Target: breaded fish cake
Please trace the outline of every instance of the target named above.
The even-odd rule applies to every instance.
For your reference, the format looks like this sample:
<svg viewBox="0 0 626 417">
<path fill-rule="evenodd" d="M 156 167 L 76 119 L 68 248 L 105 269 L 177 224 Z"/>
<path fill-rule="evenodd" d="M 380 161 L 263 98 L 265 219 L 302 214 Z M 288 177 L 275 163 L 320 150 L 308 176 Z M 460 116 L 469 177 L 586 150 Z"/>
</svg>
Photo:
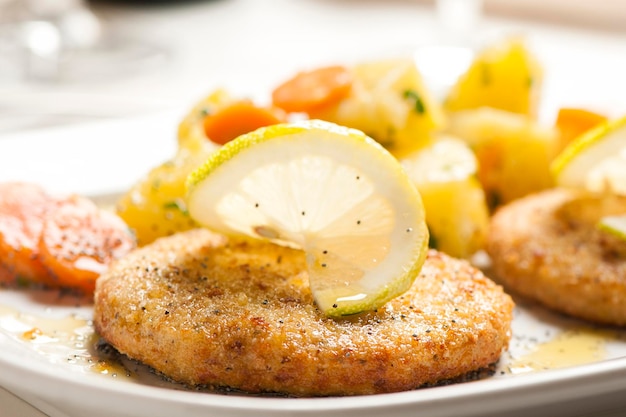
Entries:
<svg viewBox="0 0 626 417">
<path fill-rule="evenodd" d="M 626 242 L 599 230 L 596 225 L 601 216 L 626 212 L 626 197 L 610 196 L 594 197 L 563 189 L 556 189 L 529 196 L 503 207 L 493 216 L 486 249 L 492 260 L 494 275 L 506 288 L 540 302 L 553 309 L 569 315 L 595 322 L 616 325 L 626 325 Z"/>
<path fill-rule="evenodd" d="M 150 366 L 174 380 L 188 384 L 235 388 L 252 393 L 275 392 L 299 396 L 346 395 L 401 391 L 461 376 L 496 363 L 509 341 L 513 302 L 498 286 L 466 262 L 432 251 L 412 289 L 378 311 L 342 320 L 327 318 L 316 307 L 309 289 L 304 254 L 300 251 L 262 242 L 234 241 L 201 228 L 161 239 L 134 252 L 118 262 L 98 280 L 95 296 L 95 326 L 98 333 L 119 351 Z"/>
</svg>

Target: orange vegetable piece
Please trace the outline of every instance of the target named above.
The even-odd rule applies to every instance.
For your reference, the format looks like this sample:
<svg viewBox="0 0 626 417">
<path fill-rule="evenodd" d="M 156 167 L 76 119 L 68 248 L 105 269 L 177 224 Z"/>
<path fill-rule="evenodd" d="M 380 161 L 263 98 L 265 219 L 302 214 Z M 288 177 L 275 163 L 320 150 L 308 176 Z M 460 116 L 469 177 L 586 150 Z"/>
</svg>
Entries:
<svg viewBox="0 0 626 417">
<path fill-rule="evenodd" d="M 207 115 L 204 120 L 204 130 L 207 137 L 212 141 L 222 145 L 234 139 L 242 134 L 250 132 L 261 127 L 283 122 L 285 119 L 275 111 L 270 109 L 256 106 L 252 102 L 245 100 L 241 100 L 233 103 L 217 110 L 215 113 Z"/>
<path fill-rule="evenodd" d="M 118 217 L 97 207 L 91 200 L 81 196 L 61 197 L 53 196 L 37 185 L 17 182 L 0 183 L 0 283 L 12 284 L 21 279 L 51 287 L 66 287 L 81 290 L 87 294 L 92 294 L 96 279 L 112 260 L 122 256 L 135 247 L 134 237 L 129 233 L 126 224 Z"/>
<path fill-rule="evenodd" d="M 559 145 L 560 149 L 563 149 L 567 144 L 580 135 L 601 123 L 607 120 L 606 116 L 585 109 L 575 108 L 561 108 L 558 113 L 555 124 L 556 127 L 559 131 L 560 136 Z"/>
<path fill-rule="evenodd" d="M 353 76 L 348 68 L 341 66 L 330 66 L 299 73 L 273 90 L 272 95 L 272 100 L 274 105 L 288 112 L 307 112 L 331 105 L 336 103 L 347 97 L 351 89 L 353 81 Z"/>
<path fill-rule="evenodd" d="M 0 263 L 0 284 L 9 284 L 13 282 L 14 280 L 14 274 L 10 271 L 8 267 Z"/>
<path fill-rule="evenodd" d="M 84 197 L 76 196 L 71 196 L 48 213 L 44 221 L 42 232 L 38 244 L 42 263 L 49 269 L 56 279 L 56 286 L 75 288 L 89 294 L 94 291 L 96 280 L 101 273 L 105 271 L 110 263 L 126 254 L 135 247 L 135 241 L 124 222 L 114 214 L 101 209 L 90 200 Z"/>
<path fill-rule="evenodd" d="M 41 187 L 31 184 L 14 182 L 0 184 L 0 282 L 11 283 L 19 279 L 23 279 L 41 283 L 49 283 L 53 281 L 51 276 L 41 261 L 38 246 L 39 239 L 43 226 L 43 219 L 46 212 L 57 204 L 56 199 L 46 193 Z"/>
</svg>

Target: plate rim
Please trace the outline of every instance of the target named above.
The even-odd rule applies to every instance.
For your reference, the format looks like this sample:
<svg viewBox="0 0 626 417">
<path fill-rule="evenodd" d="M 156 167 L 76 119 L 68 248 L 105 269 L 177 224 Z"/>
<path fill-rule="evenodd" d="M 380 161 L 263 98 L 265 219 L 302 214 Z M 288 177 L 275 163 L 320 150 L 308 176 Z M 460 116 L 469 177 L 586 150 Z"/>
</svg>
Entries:
<svg viewBox="0 0 626 417">
<path fill-rule="evenodd" d="M 510 409 L 515 405 L 519 408 L 531 400 L 536 405 L 546 405 L 578 398 L 619 391 L 620 386 L 618 382 L 626 379 L 626 357 L 603 360 L 594 363 L 525 374 L 512 375 L 502 378 L 495 376 L 482 380 L 394 393 L 358 396 L 289 398 L 247 396 L 202 392 L 182 391 L 105 378 L 101 375 L 75 372 L 63 372 L 62 365 L 45 361 L 42 355 L 38 361 L 23 360 L 32 357 L 35 352 L 17 354 L 15 350 L 7 349 L 8 336 L 0 332 L 0 385 L 35 398 L 44 398 L 52 404 L 55 397 L 60 395 L 67 404 L 79 404 L 82 399 L 75 392 L 87 393 L 92 391 L 110 394 L 99 396 L 97 404 L 101 406 L 122 407 L 126 409 L 127 405 L 111 404 L 110 396 L 128 399 L 132 398 L 150 400 L 164 407 L 179 406 L 192 407 L 206 412 L 219 411 L 238 416 L 261 412 L 289 415 L 295 413 L 304 415 L 325 412 L 329 415 L 343 416 L 349 411 L 357 415 L 378 410 L 394 410 L 398 413 L 409 410 L 413 413 L 420 411 L 430 411 L 439 415 L 455 415 L 456 411 L 464 409 L 469 404 L 483 404 L 482 413 L 495 412 Z M 107 127 L 107 131 L 127 129 L 133 126 L 140 126 L 155 118 L 151 116 L 128 120 L 105 121 L 86 125 L 55 129 L 54 136 L 66 133 L 71 136 L 69 142 L 82 139 L 82 133 L 103 126 Z M 10 148 L 18 139 L 37 143 L 43 139 L 45 132 L 39 131 L 14 135 L 8 140 L 0 139 L 0 150 Z M 47 392 L 41 392 L 40 384 L 27 384 L 33 378 L 48 382 Z M 90 195 L 95 196 L 112 192 L 94 188 Z M 163 140 L 174 141 L 175 136 L 163 133 Z M 88 139 L 96 144 L 101 137 L 96 134 Z M 143 142 L 155 144 L 151 138 L 143 138 Z M 581 385 L 585 387 L 584 394 L 580 390 Z"/>
<path fill-rule="evenodd" d="M 77 372 L 63 372 L 62 364 L 51 363 L 42 356 L 37 361 L 26 360 L 20 355 L 6 348 L 9 337 L 0 332 L 0 345 L 4 353 L 0 357 L 0 384 L 31 395 L 55 398 L 63 393 L 90 390 L 98 393 L 106 404 L 106 398 L 119 397 L 132 397 L 136 401 L 148 400 L 155 401 L 164 406 L 190 406 L 203 408 L 207 411 L 218 410 L 236 413 L 257 412 L 323 412 L 360 411 L 385 408 L 410 407 L 444 410 L 500 397 L 507 398 L 509 410 L 530 401 L 537 406 L 581 397 L 579 390 L 569 390 L 575 386 L 585 386 L 587 397 L 620 390 L 620 386 L 614 382 L 626 378 L 626 357 L 605 360 L 594 363 L 525 374 L 512 375 L 505 378 L 491 377 L 481 380 L 393 393 L 337 397 L 292 397 L 284 398 L 222 394 L 218 393 L 186 391 L 134 383 L 129 381 L 109 379 L 100 375 Z M 56 388 L 47 393 L 36 392 L 42 385 L 29 386 L 26 378 L 13 378 L 25 373 Z M 497 403 L 485 406 L 498 411 Z M 35 352 L 23 355 L 32 358 Z M 48 364 L 41 368 L 42 363 Z"/>
</svg>

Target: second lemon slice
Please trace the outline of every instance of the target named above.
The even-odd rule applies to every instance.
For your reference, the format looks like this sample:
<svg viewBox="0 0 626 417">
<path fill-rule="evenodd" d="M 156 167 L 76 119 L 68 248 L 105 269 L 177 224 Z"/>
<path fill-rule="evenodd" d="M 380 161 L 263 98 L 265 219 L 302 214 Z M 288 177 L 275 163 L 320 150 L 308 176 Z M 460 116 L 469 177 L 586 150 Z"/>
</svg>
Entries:
<svg viewBox="0 0 626 417">
<path fill-rule="evenodd" d="M 189 177 L 188 209 L 190 214 L 197 222 L 221 233 L 259 238 L 300 248 L 306 252 L 311 290 L 318 307 L 326 314 L 334 317 L 355 314 L 376 308 L 407 290 L 418 274 L 427 254 L 428 234 L 421 197 L 396 159 L 377 143 L 359 131 L 320 121 L 307 121 L 298 123 L 270 126 L 242 136 L 227 144 Z"/>
<path fill-rule="evenodd" d="M 626 116 L 618 119 L 607 121 L 581 135 L 569 144 L 557 157 L 553 162 L 551 168 L 558 185 L 568 187 L 579 188 L 594 192 L 611 192 L 626 195 Z"/>
</svg>

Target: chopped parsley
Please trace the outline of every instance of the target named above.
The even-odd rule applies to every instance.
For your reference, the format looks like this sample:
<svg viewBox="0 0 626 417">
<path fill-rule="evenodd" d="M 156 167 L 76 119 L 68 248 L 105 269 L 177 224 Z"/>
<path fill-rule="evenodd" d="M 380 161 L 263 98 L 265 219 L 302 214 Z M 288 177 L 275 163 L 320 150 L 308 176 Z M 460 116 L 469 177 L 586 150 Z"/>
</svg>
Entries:
<svg viewBox="0 0 626 417">
<path fill-rule="evenodd" d="M 169 210 L 178 210 L 184 215 L 189 215 L 187 208 L 184 202 L 178 199 L 164 203 L 163 207 L 164 209 Z"/>
<path fill-rule="evenodd" d="M 404 91 L 403 97 L 411 102 L 414 109 L 418 114 L 424 114 L 426 111 L 424 103 L 422 99 L 418 93 L 415 90 L 409 89 Z"/>
</svg>

